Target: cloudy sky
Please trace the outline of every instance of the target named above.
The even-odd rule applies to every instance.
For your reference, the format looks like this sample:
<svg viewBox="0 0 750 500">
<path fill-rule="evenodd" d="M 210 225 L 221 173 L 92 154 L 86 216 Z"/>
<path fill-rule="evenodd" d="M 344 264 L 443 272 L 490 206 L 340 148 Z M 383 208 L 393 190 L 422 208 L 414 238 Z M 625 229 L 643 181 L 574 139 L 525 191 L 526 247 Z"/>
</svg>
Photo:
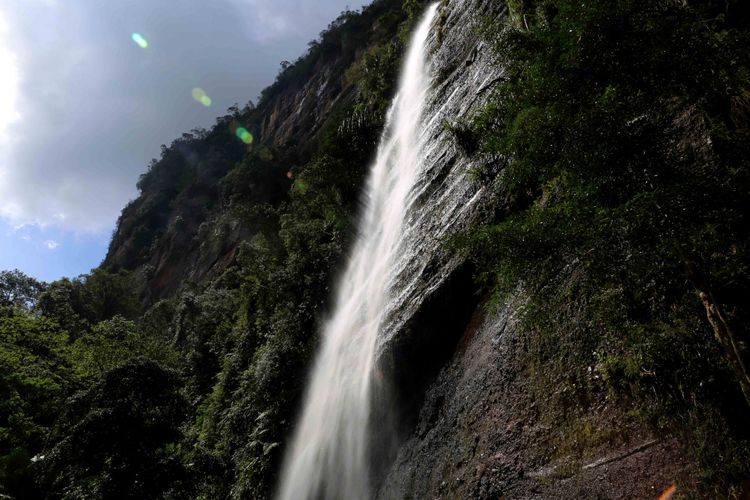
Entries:
<svg viewBox="0 0 750 500">
<path fill-rule="evenodd" d="M 229 106 L 255 100 L 262 89 L 273 81 L 282 60 L 295 60 L 317 34 L 347 6 L 358 10 L 367 0 L 0 0 L 0 269 L 17 268 L 44 281 L 84 273 L 101 262 L 120 209 L 136 195 L 135 183 L 151 158 L 158 156 L 160 147 L 192 128 L 210 126 Z M 200 104 L 193 96 L 195 88 L 203 89 L 210 100 Z"/>
</svg>

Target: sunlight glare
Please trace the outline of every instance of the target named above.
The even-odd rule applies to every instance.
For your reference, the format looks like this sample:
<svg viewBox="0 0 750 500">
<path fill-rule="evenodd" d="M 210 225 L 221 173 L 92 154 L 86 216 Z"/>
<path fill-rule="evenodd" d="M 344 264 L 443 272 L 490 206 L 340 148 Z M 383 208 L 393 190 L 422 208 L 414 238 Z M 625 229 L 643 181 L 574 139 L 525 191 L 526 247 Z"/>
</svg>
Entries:
<svg viewBox="0 0 750 500">
<path fill-rule="evenodd" d="M 212 102 L 211 98 L 209 97 L 203 89 L 197 87 L 192 89 L 192 97 L 198 102 L 207 107 L 211 106 Z"/>
<path fill-rule="evenodd" d="M 662 492 L 658 498 L 658 500 L 668 500 L 672 499 L 676 492 L 677 487 L 673 484 L 668 487 Z"/>
<path fill-rule="evenodd" d="M 148 43 L 147 41 L 143 36 L 136 32 L 134 32 L 131 36 L 132 40 L 140 47 L 144 49 L 148 48 Z"/>
<path fill-rule="evenodd" d="M 236 134 L 238 138 L 244 142 L 246 144 L 250 144 L 253 142 L 253 138 L 252 134 L 243 127 L 238 127 L 236 130 Z"/>
</svg>

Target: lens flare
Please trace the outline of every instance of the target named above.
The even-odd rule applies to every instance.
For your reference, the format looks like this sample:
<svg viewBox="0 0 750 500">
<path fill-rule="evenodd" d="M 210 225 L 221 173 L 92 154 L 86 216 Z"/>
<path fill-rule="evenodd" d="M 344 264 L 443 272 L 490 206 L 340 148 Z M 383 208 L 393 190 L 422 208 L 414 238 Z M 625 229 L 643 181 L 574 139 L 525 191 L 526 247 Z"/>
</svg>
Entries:
<svg viewBox="0 0 750 500">
<path fill-rule="evenodd" d="M 147 40 L 140 34 L 135 32 L 131 35 L 132 40 L 140 47 L 144 49 L 148 48 L 148 44 Z"/>
<path fill-rule="evenodd" d="M 658 500 L 668 500 L 672 499 L 676 492 L 677 487 L 673 484 L 664 490 L 658 498 Z"/>
<path fill-rule="evenodd" d="M 211 98 L 209 97 L 203 89 L 197 87 L 192 89 L 192 97 L 198 102 L 203 105 L 207 107 L 211 106 L 212 102 Z"/>
<path fill-rule="evenodd" d="M 251 133 L 247 131 L 244 127 L 238 127 L 235 132 L 238 138 L 244 142 L 246 144 L 251 144 L 253 141 L 253 137 Z"/>
</svg>

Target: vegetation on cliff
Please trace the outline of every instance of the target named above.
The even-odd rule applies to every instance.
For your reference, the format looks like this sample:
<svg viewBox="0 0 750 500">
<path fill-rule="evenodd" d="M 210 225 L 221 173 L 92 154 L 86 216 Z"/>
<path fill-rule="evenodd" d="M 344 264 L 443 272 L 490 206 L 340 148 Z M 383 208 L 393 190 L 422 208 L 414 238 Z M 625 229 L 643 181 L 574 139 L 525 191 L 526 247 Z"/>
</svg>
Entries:
<svg viewBox="0 0 750 500">
<path fill-rule="evenodd" d="M 456 239 L 459 246 L 476 262 L 480 279 L 499 301 L 520 286 L 531 298 L 524 315 L 527 331 L 529 375 L 539 382 L 540 393 L 557 393 L 548 411 L 573 406 L 568 416 L 570 443 L 577 439 L 576 425 L 590 425 L 585 416 L 601 411 L 603 399 L 627 410 L 633 418 L 646 416 L 657 427 L 681 431 L 704 467 L 697 488 L 717 488 L 712 494 L 727 495 L 750 474 L 750 436 L 744 423 L 750 415 L 750 380 L 747 369 L 750 234 L 746 208 L 750 203 L 750 51 L 750 11 L 744 2 L 716 0 L 691 2 L 628 0 L 583 3 L 569 0 L 517 0 L 509 3 L 510 25 L 489 22 L 484 33 L 507 72 L 491 103 L 458 137 L 465 150 L 477 158 L 476 179 L 498 192 L 497 219 Z"/>
</svg>

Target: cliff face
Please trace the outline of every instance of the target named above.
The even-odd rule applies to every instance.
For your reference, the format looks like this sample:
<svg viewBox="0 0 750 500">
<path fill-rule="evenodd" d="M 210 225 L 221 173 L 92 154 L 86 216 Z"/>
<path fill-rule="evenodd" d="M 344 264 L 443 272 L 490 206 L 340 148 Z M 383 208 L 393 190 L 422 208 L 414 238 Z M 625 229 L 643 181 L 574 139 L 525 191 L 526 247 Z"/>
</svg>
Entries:
<svg viewBox="0 0 750 500">
<path fill-rule="evenodd" d="M 431 138 L 426 154 L 426 168 L 417 186 L 417 199 L 404 235 L 405 247 L 412 253 L 398 274 L 397 291 L 381 348 L 381 362 L 394 381 L 393 388 L 402 434 L 392 465 L 384 471 L 378 498 L 654 498 L 676 481 L 683 488 L 693 484 L 697 463 L 683 444 L 680 430 L 656 430 L 644 418 L 633 417 L 627 402 L 611 400 L 594 366 L 589 367 L 589 381 L 593 394 L 569 385 L 572 374 L 559 365 L 546 374 L 560 385 L 549 387 L 536 380 L 536 360 L 527 353 L 538 339 L 519 323 L 529 301 L 521 288 L 499 305 L 476 295 L 472 266 L 445 249 L 451 236 L 499 216 L 494 211 L 503 206 L 491 186 L 472 178 L 470 172 L 477 164 L 493 160 L 467 154 L 456 131 L 482 109 L 496 85 L 504 79 L 503 69 L 497 65 L 491 48 L 476 36 L 485 19 L 503 19 L 508 10 L 495 2 L 479 0 L 455 0 L 442 2 L 436 31 L 430 41 L 430 58 L 434 80 L 427 107 L 430 120 L 423 133 Z M 570 304 L 556 312 L 570 325 L 558 332 L 561 349 L 585 317 Z"/>
<path fill-rule="evenodd" d="M 445 250 L 449 237 L 488 220 L 508 220 L 525 208 L 521 202 L 496 198 L 510 181 L 498 174 L 492 182 L 481 182 L 470 170 L 504 162 L 462 149 L 461 125 L 488 103 L 488 95 L 508 76 L 492 57 L 492 49 L 475 36 L 486 19 L 519 24 L 521 33 L 529 30 L 522 10 L 535 2 L 508 2 L 509 7 L 479 0 L 453 0 L 441 4 L 440 31 L 432 41 L 432 61 L 435 80 L 429 106 L 431 116 L 449 126 L 425 128 L 432 141 L 413 219 L 404 237 L 414 251 L 413 259 L 400 271 L 402 296 L 395 298 L 390 327 L 383 341 L 381 362 L 391 374 L 403 432 L 392 463 L 383 473 L 377 498 L 655 498 L 675 484 L 681 493 L 705 498 L 746 494 L 745 486 L 721 486 L 722 481 L 741 483 L 747 475 L 728 465 L 741 455 L 742 441 L 741 421 L 748 413 L 735 379 L 728 378 L 719 345 L 710 343 L 714 334 L 693 294 L 685 306 L 671 305 L 681 319 L 660 324 L 642 338 L 636 338 L 640 312 L 627 311 L 629 324 L 618 324 L 612 334 L 627 341 L 626 354 L 617 351 L 616 340 L 599 341 L 599 332 L 611 327 L 606 314 L 593 319 L 589 309 L 597 292 L 580 287 L 581 277 L 589 272 L 573 252 L 566 255 L 558 273 L 539 284 L 533 268 L 523 271 L 529 279 L 514 282 L 516 289 L 501 298 L 491 293 L 477 297 L 471 278 L 478 270 Z M 647 345 L 669 360 L 673 352 L 687 352 L 681 363 L 650 361 L 659 368 L 651 369 L 640 353 L 633 363 L 634 378 L 625 383 L 623 358 Z M 542 208 L 555 196 L 554 189 L 532 183 L 528 195 Z M 543 306 L 531 301 L 533 286 L 557 291 L 557 296 Z M 696 382 L 681 377 L 672 389 L 668 377 L 690 363 Z M 539 109 L 523 109 L 513 124 L 521 130 Z M 664 332 L 681 332 L 680 324 L 689 325 L 688 332 L 662 344 Z M 523 231 L 516 244 L 534 246 L 540 241 Z M 699 173 L 711 162 L 702 160 L 688 167 Z M 556 220 L 561 225 L 576 215 L 564 211 Z M 544 143 L 551 151 L 559 139 L 550 134 Z M 696 141 L 691 131 L 672 144 Z M 695 12 L 677 10 L 672 15 L 689 19 Z M 741 328 L 743 312 L 736 312 L 736 325 Z M 627 309 L 624 297 L 613 308 Z M 543 19 L 547 15 L 540 4 L 536 13 Z M 701 145 L 713 142 L 703 132 Z M 592 50 L 592 61 L 598 61 L 599 51 Z M 575 42 L 587 47 L 582 34 Z M 534 50 L 538 47 L 520 44 L 522 49 Z M 575 155 L 571 162 L 585 161 Z M 711 395 L 702 391 L 712 385 Z M 609 244 L 598 240 L 592 246 Z"/>
<path fill-rule="evenodd" d="M 264 117 L 260 126 L 260 142 L 278 148 L 289 147 L 296 148 L 314 141 L 316 134 L 331 111 L 339 101 L 346 101 L 352 98 L 355 87 L 352 83 L 346 80 L 343 69 L 347 68 L 352 61 L 337 53 L 332 60 L 320 61 L 314 68 L 311 75 L 300 88 L 286 88 L 270 102 L 263 112 Z M 368 47 L 361 47 L 360 52 Z"/>
<path fill-rule="evenodd" d="M 174 144 L 163 157 L 181 165 L 180 170 L 196 169 L 196 177 L 171 196 L 167 206 L 154 209 L 154 205 L 165 204 L 156 188 L 142 190 L 141 195 L 124 210 L 103 266 L 109 269 L 136 270 L 144 279 L 150 301 L 171 296 L 186 282 L 202 283 L 220 273 L 232 259 L 240 242 L 248 239 L 257 231 L 228 207 L 220 188 L 223 179 L 245 155 L 253 151 L 253 145 L 246 149 L 231 143 L 236 127 L 243 125 L 255 135 L 256 151 L 271 156 L 270 171 L 255 183 L 245 201 L 249 204 L 267 203 L 277 206 L 291 185 L 286 173 L 309 160 L 318 133 L 330 110 L 338 103 L 352 98 L 354 87 L 345 80 L 342 68 L 352 63 L 337 53 L 317 60 L 307 81 L 284 85 L 259 108 L 237 111 L 221 119 L 209 133 L 199 132 L 181 143 Z M 142 234 L 144 223 L 148 229 L 148 234 Z M 205 172 L 207 166 L 214 170 Z M 215 139 L 216 145 L 209 144 Z"/>
<path fill-rule="evenodd" d="M 317 341 L 320 319 L 331 296 L 330 284 L 350 240 L 363 178 L 375 150 L 397 78 L 404 41 L 423 6 L 418 2 L 379 0 L 360 13 L 344 13 L 312 46 L 309 53 L 284 70 L 255 107 L 230 110 L 211 130 L 188 133 L 165 149 L 139 182 L 141 196 L 124 209 L 104 265 L 109 270 L 131 270 L 140 279 L 146 311 L 138 322 L 179 349 L 186 393 L 191 402 L 190 419 L 180 440 L 184 464 L 190 464 L 190 481 L 173 486 L 187 497 L 224 498 L 270 498 L 283 450 L 294 420 Z M 244 126 L 255 138 L 247 145 L 234 132 Z"/>
<path fill-rule="evenodd" d="M 154 160 L 139 182 L 140 195 L 123 210 L 102 267 L 106 269 L 135 271 L 142 281 L 145 303 L 171 297 L 187 283 L 201 284 L 219 275 L 234 258 L 239 244 L 257 234 L 259 228 L 245 216 L 246 209 L 261 205 L 276 207 L 286 199 L 295 172 L 317 154 L 323 128 L 338 113 L 338 122 L 353 119 L 351 110 L 361 92 L 356 83 L 347 78 L 346 70 L 358 64 L 370 49 L 381 44 L 398 45 L 396 29 L 406 16 L 396 1 L 377 1 L 361 14 L 346 11 L 312 44 L 309 52 L 293 64 L 284 66 L 275 83 L 264 91 L 257 107 L 232 108 L 208 130 L 195 130 L 174 141 L 170 147 L 162 146 L 161 159 Z M 356 118 L 373 128 L 382 126 L 382 111 L 365 107 Z M 235 133 L 238 127 L 245 127 L 252 135 L 252 143 L 245 145 Z M 251 165 L 250 157 L 263 165 Z"/>
<path fill-rule="evenodd" d="M 283 72 L 255 109 L 232 110 L 209 131 L 200 131 L 176 141 L 140 180 L 141 196 L 124 210 L 103 267 L 132 270 L 141 277 L 146 303 L 175 301 L 168 329 L 186 354 L 196 421 L 184 442 L 207 465 L 197 491 L 217 491 L 235 498 L 268 496 L 273 489 L 281 454 L 289 436 L 317 339 L 316 332 L 331 292 L 329 286 L 347 248 L 363 175 L 375 147 L 401 52 L 396 31 L 410 27 L 410 16 L 422 7 L 419 2 L 381 1 L 364 15 L 345 18 L 304 58 Z M 426 105 L 429 123 L 421 133 L 429 138 L 424 171 L 416 187 L 416 200 L 403 237 L 408 252 L 394 288 L 400 291 L 390 305 L 388 327 L 379 347 L 381 368 L 391 378 L 400 427 L 398 442 L 380 464 L 378 498 L 653 498 L 675 481 L 690 487 L 701 464 L 682 438 L 702 439 L 688 424 L 664 425 L 633 407 L 627 389 L 617 397 L 603 379 L 596 352 L 581 350 L 584 300 L 571 287 L 553 313 L 560 327 L 545 338 L 521 322 L 529 309 L 529 292 L 521 285 L 501 301 L 490 294 L 478 295 L 473 263 L 448 249 L 452 237 L 472 227 L 507 216 L 509 208 L 493 184 L 471 174 L 497 159 L 470 154 L 462 126 L 486 105 L 506 74 L 479 33 L 483 20 L 508 23 L 508 7 L 494 0 L 442 0 L 429 47 L 433 85 Z M 256 137 L 250 147 L 238 141 L 234 131 L 242 125 Z M 565 269 L 571 276 L 582 271 L 570 255 Z M 565 274 L 554 285 L 563 289 L 574 280 Z M 637 365 L 638 377 L 655 376 Z"/>
</svg>

